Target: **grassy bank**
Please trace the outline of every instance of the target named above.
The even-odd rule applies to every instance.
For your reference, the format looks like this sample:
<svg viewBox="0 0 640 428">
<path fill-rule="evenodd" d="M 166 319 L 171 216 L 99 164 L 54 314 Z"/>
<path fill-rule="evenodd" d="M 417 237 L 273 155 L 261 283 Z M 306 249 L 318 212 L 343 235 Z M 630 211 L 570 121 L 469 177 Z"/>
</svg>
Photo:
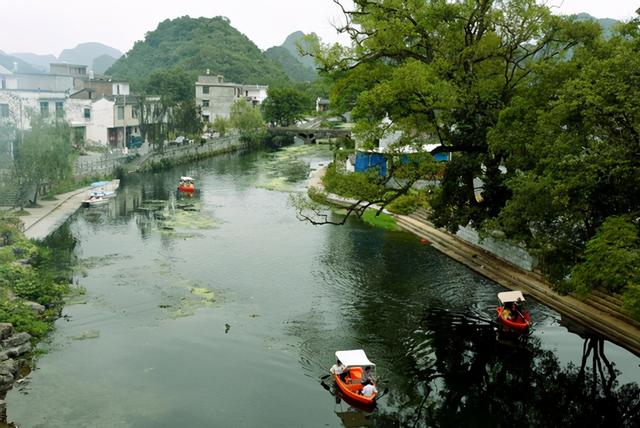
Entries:
<svg viewBox="0 0 640 428">
<path fill-rule="evenodd" d="M 50 239 L 64 244 L 52 247 L 46 243 L 35 243 L 27 239 L 21 231 L 22 224 L 16 216 L 4 212 L 0 216 L 0 322 L 12 323 L 16 332 L 27 332 L 37 341 L 51 330 L 54 320 L 59 316 L 64 297 L 72 291 L 70 284 L 72 275 L 74 240 L 70 239 L 60 241 L 55 235 Z"/>
</svg>

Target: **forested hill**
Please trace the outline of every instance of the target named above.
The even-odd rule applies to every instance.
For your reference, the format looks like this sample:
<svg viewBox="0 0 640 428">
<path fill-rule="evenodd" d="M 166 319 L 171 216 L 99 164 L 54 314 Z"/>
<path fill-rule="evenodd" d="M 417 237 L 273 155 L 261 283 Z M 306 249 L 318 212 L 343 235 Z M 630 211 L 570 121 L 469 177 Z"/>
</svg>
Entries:
<svg viewBox="0 0 640 428">
<path fill-rule="evenodd" d="M 266 56 L 281 66 L 289 78 L 294 81 L 303 82 L 315 81 L 318 76 L 315 67 L 314 59 L 309 56 L 301 56 L 297 49 L 297 44 L 303 41 L 304 33 L 298 31 L 288 36 L 283 45 L 271 47 L 265 51 Z"/>
<path fill-rule="evenodd" d="M 204 74 L 208 68 L 212 74 L 222 74 L 227 82 L 254 84 L 281 84 L 289 80 L 281 68 L 265 56 L 263 52 L 248 38 L 230 25 L 229 21 L 226 17 L 204 18 L 191 18 L 187 16 L 171 20 L 165 20 L 158 25 L 157 29 L 146 34 L 145 40 L 136 42 L 133 48 L 106 72 L 115 78 L 128 80 L 135 85 L 145 80 L 152 71 L 165 70 L 180 67 L 187 71 L 195 81 L 198 74 Z"/>
</svg>

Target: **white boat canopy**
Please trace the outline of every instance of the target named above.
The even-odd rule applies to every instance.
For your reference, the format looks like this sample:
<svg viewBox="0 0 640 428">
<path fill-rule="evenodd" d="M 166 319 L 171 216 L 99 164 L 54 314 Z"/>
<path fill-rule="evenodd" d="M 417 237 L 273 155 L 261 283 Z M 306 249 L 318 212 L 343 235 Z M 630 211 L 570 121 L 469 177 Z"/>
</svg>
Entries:
<svg viewBox="0 0 640 428">
<path fill-rule="evenodd" d="M 502 304 L 519 301 L 517 300 L 525 301 L 523 293 L 520 291 L 511 291 L 507 292 L 504 292 L 498 293 L 498 298 Z"/>
<path fill-rule="evenodd" d="M 193 181 L 195 180 L 191 177 L 187 176 L 182 176 L 180 179 L 180 181 Z"/>
<path fill-rule="evenodd" d="M 367 357 L 363 349 L 358 349 L 356 350 L 350 350 L 336 351 L 335 354 L 336 358 L 340 360 L 344 365 L 348 367 L 361 366 L 370 366 L 375 367 L 375 364 L 370 361 Z"/>
</svg>

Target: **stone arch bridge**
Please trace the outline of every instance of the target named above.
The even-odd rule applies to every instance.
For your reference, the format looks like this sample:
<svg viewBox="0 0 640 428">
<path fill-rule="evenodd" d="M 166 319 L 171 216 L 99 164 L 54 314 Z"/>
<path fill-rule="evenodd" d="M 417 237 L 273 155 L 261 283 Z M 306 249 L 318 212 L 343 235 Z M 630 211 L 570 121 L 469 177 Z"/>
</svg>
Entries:
<svg viewBox="0 0 640 428">
<path fill-rule="evenodd" d="M 289 127 L 274 127 L 272 128 L 268 128 L 268 132 L 273 136 L 296 136 L 304 140 L 304 144 L 317 144 L 317 139 L 322 139 L 344 137 L 351 137 L 351 130 L 344 129 L 322 128 L 311 128 Z"/>
</svg>

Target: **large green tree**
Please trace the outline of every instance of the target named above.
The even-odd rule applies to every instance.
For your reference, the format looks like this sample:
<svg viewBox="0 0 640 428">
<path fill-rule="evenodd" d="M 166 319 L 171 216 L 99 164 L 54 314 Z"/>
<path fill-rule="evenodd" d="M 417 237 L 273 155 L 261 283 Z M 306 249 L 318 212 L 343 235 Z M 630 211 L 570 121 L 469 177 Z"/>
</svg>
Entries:
<svg viewBox="0 0 640 428">
<path fill-rule="evenodd" d="M 266 135 L 266 126 L 259 109 L 255 107 L 245 100 L 239 100 L 232 105 L 230 113 L 230 125 L 238 131 L 242 140 L 252 143 L 258 143 L 264 139 Z"/>
<path fill-rule="evenodd" d="M 31 203 L 36 204 L 39 195 L 48 191 L 56 184 L 60 183 L 72 176 L 73 152 L 71 137 L 71 130 L 67 123 L 63 121 L 49 122 L 37 117 L 31 121 L 31 130 L 24 135 L 24 139 L 17 147 L 14 163 L 14 174 L 16 178 L 20 195 L 30 199 Z"/>
<path fill-rule="evenodd" d="M 435 140 L 443 146 L 441 150 L 454 153 L 442 180 L 442 191 L 437 193 L 433 202 L 435 223 L 453 230 L 470 223 L 479 226 L 486 219 L 498 214 L 510 196 L 500 169 L 505 154 L 489 151 L 488 133 L 497 123 L 500 113 L 523 88 L 527 88 L 536 77 L 535 70 L 542 65 L 560 62 L 569 49 L 598 35 L 597 24 L 577 23 L 568 18 L 553 16 L 547 7 L 534 0 L 513 0 L 509 1 L 473 0 L 451 1 L 387 0 L 376 1 L 354 0 L 352 10 L 344 9 L 347 24 L 339 30 L 351 36 L 352 48 L 332 46 L 317 51 L 324 68 L 336 78 L 334 98 L 344 99 L 335 103 L 345 110 L 351 108 L 358 123 L 356 130 L 362 140 L 373 144 L 387 132 L 402 131 L 406 137 L 413 136 L 413 144 L 420 148 L 420 141 Z M 483 198 L 476 198 L 478 178 L 483 184 Z M 386 116 L 391 120 L 390 126 L 379 126 Z"/>
<path fill-rule="evenodd" d="M 303 118 L 305 113 L 311 110 L 312 102 L 311 98 L 301 91 L 292 87 L 281 87 L 279 88 L 269 88 L 267 96 L 262 105 L 262 110 L 266 121 L 279 126 L 287 126 L 294 125 L 295 122 Z"/>
</svg>

